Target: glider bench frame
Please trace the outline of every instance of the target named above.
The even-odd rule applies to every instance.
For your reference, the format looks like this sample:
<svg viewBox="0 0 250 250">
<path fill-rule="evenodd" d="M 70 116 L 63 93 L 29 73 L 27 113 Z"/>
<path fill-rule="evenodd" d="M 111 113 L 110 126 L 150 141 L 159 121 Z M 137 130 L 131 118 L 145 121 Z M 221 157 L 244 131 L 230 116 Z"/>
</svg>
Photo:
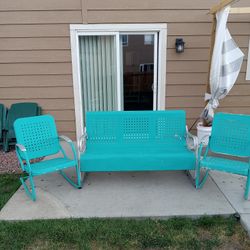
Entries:
<svg viewBox="0 0 250 250">
<path fill-rule="evenodd" d="M 167 110 L 165 111 L 114 111 L 86 112 L 86 131 L 79 141 L 80 157 L 80 166 L 81 172 L 86 172 L 135 171 L 184 170 L 195 170 L 196 166 L 196 159 L 195 152 L 190 150 L 195 148 L 197 144 L 197 138 L 186 131 L 186 115 L 184 110 Z"/>
</svg>

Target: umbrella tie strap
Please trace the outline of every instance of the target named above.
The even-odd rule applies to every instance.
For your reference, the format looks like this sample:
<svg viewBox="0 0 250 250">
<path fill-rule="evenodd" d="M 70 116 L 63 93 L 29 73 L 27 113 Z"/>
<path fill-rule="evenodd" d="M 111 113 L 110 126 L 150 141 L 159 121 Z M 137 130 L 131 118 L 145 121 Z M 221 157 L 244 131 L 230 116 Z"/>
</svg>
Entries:
<svg viewBox="0 0 250 250">
<path fill-rule="evenodd" d="M 219 106 L 219 102 L 218 99 L 214 98 L 212 98 L 212 95 L 208 93 L 205 93 L 205 101 L 209 101 L 210 106 L 214 109 L 215 109 Z"/>
</svg>

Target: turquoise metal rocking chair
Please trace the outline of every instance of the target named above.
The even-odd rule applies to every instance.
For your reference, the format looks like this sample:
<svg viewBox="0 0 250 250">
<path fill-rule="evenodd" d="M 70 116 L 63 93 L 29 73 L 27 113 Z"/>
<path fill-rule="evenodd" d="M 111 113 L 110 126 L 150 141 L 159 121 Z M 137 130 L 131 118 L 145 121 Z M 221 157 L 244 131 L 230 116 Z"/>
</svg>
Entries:
<svg viewBox="0 0 250 250">
<path fill-rule="evenodd" d="M 53 172 L 59 171 L 66 180 L 73 186 L 77 188 L 81 188 L 81 184 L 80 169 L 78 165 L 78 161 L 75 148 L 71 140 L 64 136 L 58 136 L 55 122 L 53 117 L 49 115 L 44 115 L 40 116 L 30 117 L 24 118 L 20 118 L 15 121 L 14 126 L 17 141 L 16 148 L 16 153 L 22 169 L 28 176 L 19 178 L 21 181 L 28 196 L 34 201 L 36 200 L 36 192 L 33 177 L 36 176 Z M 65 169 L 71 167 L 76 167 L 77 184 L 72 181 L 63 171 Z M 66 154 L 60 143 L 61 140 L 65 141 L 71 148 L 74 158 L 70 159 Z M 62 156 L 58 156 L 55 158 L 38 162 L 32 162 L 31 160 L 42 157 L 54 155 L 62 152 Z M 30 188 L 28 186 L 25 181 L 29 178 Z"/>
<path fill-rule="evenodd" d="M 250 115 L 242 115 L 222 113 L 217 113 L 214 118 L 212 128 L 212 132 L 210 137 L 209 142 L 203 157 L 202 156 L 202 151 L 203 145 L 200 146 L 198 153 L 198 164 L 196 178 L 196 188 L 202 188 L 208 176 L 209 170 L 218 170 L 248 177 L 247 178 L 244 197 L 247 201 L 249 192 L 250 180 Z M 206 172 L 204 178 L 200 183 L 200 168 L 205 168 Z M 218 156 L 208 156 L 209 151 L 220 155 Z M 229 156 L 237 157 L 237 159 L 229 159 L 228 155 Z"/>
</svg>

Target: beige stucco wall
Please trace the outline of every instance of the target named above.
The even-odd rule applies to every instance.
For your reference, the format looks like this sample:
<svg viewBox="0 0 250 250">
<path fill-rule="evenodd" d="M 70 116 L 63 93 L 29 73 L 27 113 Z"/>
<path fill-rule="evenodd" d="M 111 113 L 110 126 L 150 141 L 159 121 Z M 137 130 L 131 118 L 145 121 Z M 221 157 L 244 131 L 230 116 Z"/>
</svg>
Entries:
<svg viewBox="0 0 250 250">
<path fill-rule="evenodd" d="M 12 102 L 31 101 L 36 101 L 42 106 L 44 113 L 50 113 L 55 116 L 60 133 L 66 134 L 74 139 L 75 135 L 74 106 L 69 31 L 69 24 L 92 23 L 168 23 L 167 74 L 166 101 L 166 108 L 184 108 L 188 115 L 188 124 L 192 123 L 199 114 L 203 105 L 203 97 L 207 75 L 211 25 L 211 18 L 207 13 L 209 8 L 218 1 L 214 0 L 196 0 L 192 1 L 178 0 L 157 0 L 153 1 L 145 0 L 141 1 L 127 0 L 108 0 L 104 1 L 94 0 L 11 0 L 0 0 L 0 102 L 9 106 Z M 246 63 L 246 57 L 238 81 L 228 97 L 221 102 L 221 110 L 232 112 L 250 113 L 250 81 L 245 81 Z M 229 28 L 235 39 L 246 55 L 250 34 L 250 15 L 235 15 L 229 17 Z M 186 43 L 186 48 L 183 54 L 175 54 L 174 44 L 177 37 L 183 37 Z M 242 0 L 235 6 L 249 6 L 249 0 Z"/>
</svg>

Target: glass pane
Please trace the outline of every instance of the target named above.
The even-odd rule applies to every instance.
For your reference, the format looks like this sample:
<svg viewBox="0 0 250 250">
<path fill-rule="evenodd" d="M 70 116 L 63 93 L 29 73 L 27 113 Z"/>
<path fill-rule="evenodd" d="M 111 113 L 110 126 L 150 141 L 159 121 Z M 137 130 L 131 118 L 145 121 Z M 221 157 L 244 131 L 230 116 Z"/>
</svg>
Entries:
<svg viewBox="0 0 250 250">
<path fill-rule="evenodd" d="M 83 116 L 85 119 L 85 111 L 98 111 L 117 110 L 117 90 L 116 61 L 115 38 L 114 36 L 81 36 L 79 39 L 80 59 L 81 81 L 82 86 L 83 106 Z"/>
<path fill-rule="evenodd" d="M 123 104 L 124 110 L 153 110 L 153 91 L 154 69 L 154 35 L 150 34 L 144 35 L 130 35 L 121 35 L 122 47 L 122 65 L 123 95 L 124 95 Z"/>
</svg>

